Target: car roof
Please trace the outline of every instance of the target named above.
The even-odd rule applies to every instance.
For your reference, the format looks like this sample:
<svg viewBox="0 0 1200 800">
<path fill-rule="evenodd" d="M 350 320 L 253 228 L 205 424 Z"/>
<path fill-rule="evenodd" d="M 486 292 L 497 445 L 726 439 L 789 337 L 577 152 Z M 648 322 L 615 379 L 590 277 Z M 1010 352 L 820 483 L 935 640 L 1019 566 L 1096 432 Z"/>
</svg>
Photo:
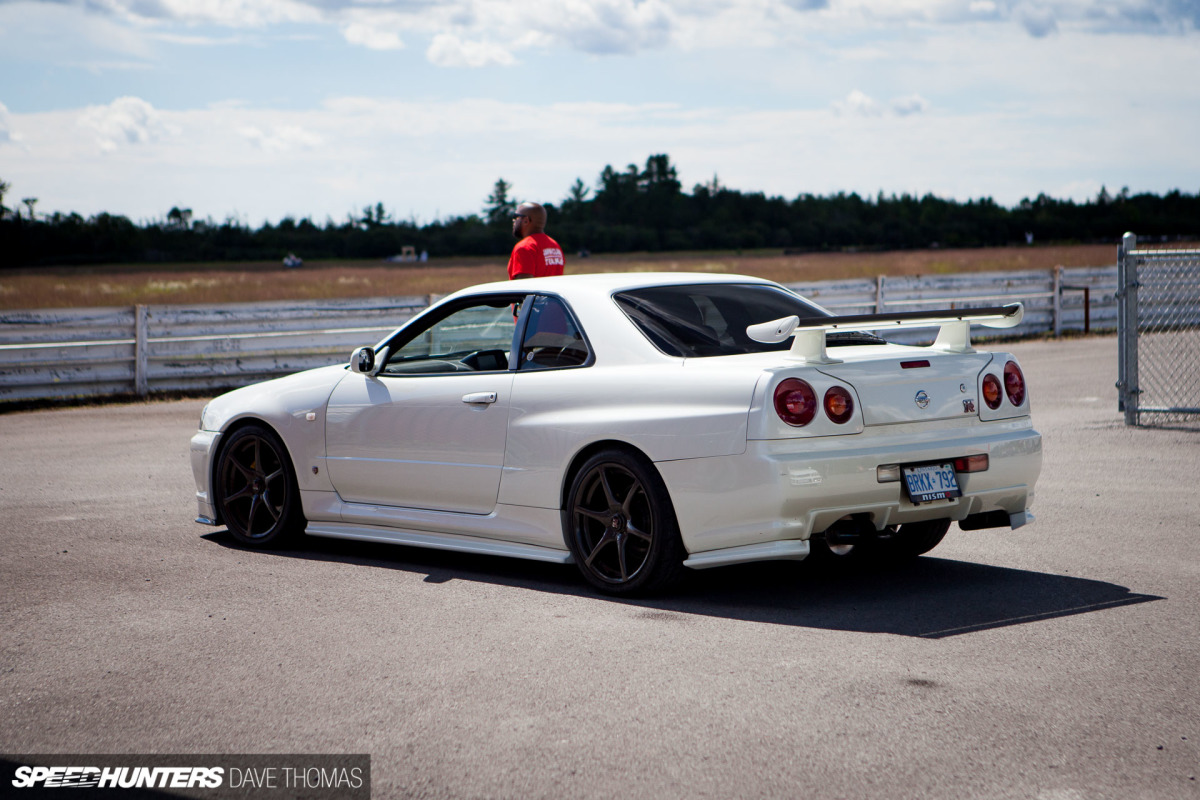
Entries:
<svg viewBox="0 0 1200 800">
<path fill-rule="evenodd" d="M 615 293 L 653 287 L 705 284 L 710 285 L 747 285 L 779 286 L 771 281 L 740 275 L 676 272 L 618 272 L 574 275 L 495 282 L 468 287 L 444 298 L 439 305 L 472 296 L 515 293 L 556 295 L 564 299 L 571 307 L 599 360 L 609 365 L 650 363 L 682 360 L 663 353 L 655 347 L 640 329 L 610 299 Z"/>
<path fill-rule="evenodd" d="M 477 285 L 456 292 L 452 296 L 485 292 L 522 292 L 559 294 L 569 299 L 574 296 L 594 296 L 598 294 L 610 295 L 622 291 L 660 286 L 706 284 L 747 284 L 777 285 L 770 281 L 745 275 L 678 272 L 608 272 L 525 279 L 518 281 L 502 281 Z"/>
</svg>

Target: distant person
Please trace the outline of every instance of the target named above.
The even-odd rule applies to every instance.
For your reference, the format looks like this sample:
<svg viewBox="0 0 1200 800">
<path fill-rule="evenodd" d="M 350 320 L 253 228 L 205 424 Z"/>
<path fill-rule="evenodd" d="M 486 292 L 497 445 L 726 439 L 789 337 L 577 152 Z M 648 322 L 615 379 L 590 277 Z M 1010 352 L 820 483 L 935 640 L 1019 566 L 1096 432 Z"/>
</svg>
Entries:
<svg viewBox="0 0 1200 800">
<path fill-rule="evenodd" d="M 524 202 L 517 207 L 513 220 L 513 236 L 520 240 L 513 249 L 508 265 L 508 276 L 512 280 L 536 277 L 558 276 L 563 274 L 564 258 L 562 247 L 544 232 L 548 214 L 544 207 L 538 203 Z"/>
</svg>

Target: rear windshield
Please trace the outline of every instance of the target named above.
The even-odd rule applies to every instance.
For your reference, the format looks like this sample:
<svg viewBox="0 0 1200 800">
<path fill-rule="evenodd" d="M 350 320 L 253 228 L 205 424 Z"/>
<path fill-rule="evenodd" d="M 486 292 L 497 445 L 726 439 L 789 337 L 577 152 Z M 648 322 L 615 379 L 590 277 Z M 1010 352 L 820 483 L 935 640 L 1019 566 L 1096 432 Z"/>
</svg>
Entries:
<svg viewBox="0 0 1200 800">
<path fill-rule="evenodd" d="M 740 284 L 700 284 L 639 289 L 616 294 L 615 300 L 634 323 L 658 349 L 669 355 L 683 357 L 704 357 L 786 350 L 791 346 L 791 338 L 774 345 L 754 341 L 746 335 L 746 326 L 795 315 L 802 320 L 827 317 L 831 314 L 790 292 L 768 285 Z"/>
</svg>

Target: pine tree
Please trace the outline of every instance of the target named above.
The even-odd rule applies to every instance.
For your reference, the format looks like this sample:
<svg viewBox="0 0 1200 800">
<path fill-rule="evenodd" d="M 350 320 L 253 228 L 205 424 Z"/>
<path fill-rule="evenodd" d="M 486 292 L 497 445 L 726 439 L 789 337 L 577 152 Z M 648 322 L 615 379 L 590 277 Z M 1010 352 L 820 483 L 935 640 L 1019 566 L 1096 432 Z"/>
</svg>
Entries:
<svg viewBox="0 0 1200 800">
<path fill-rule="evenodd" d="M 501 177 L 497 179 L 492 192 L 487 198 L 484 213 L 485 217 L 489 224 L 503 226 L 510 222 L 516 208 L 516 203 L 508 196 L 513 186 Z"/>
</svg>

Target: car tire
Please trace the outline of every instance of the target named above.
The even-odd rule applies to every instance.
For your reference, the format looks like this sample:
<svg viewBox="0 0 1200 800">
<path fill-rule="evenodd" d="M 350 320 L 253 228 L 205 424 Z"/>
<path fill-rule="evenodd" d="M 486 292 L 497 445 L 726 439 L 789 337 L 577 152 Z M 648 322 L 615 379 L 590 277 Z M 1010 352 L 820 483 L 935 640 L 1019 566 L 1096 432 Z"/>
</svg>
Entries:
<svg viewBox="0 0 1200 800">
<path fill-rule="evenodd" d="M 854 544 L 831 544 L 824 535 L 813 536 L 810 542 L 810 554 L 807 560 L 813 563 L 847 568 L 859 565 L 885 566 L 910 560 L 930 551 L 942 541 L 950 526 L 950 520 L 932 520 L 895 526 L 889 526 L 878 532 L 865 532 L 861 540 Z"/>
<path fill-rule="evenodd" d="M 660 476 L 648 461 L 625 451 L 613 449 L 600 452 L 589 458 L 577 471 L 568 492 L 563 514 L 564 537 L 580 571 L 591 585 L 605 593 L 628 596 L 660 592 L 676 582 L 683 574 L 685 553 L 670 497 Z"/>
<path fill-rule="evenodd" d="M 295 539 L 305 526 L 295 473 L 286 449 L 276 434 L 265 426 L 247 425 L 230 434 L 221 446 L 214 477 L 215 504 L 227 529 L 240 543 L 253 547 L 278 547 Z"/>
<path fill-rule="evenodd" d="M 884 555 L 891 560 L 903 560 L 915 558 L 928 552 L 940 543 L 948 531 L 951 521 L 947 519 L 902 524 L 898 531 L 886 540 L 880 540 Z"/>
</svg>

